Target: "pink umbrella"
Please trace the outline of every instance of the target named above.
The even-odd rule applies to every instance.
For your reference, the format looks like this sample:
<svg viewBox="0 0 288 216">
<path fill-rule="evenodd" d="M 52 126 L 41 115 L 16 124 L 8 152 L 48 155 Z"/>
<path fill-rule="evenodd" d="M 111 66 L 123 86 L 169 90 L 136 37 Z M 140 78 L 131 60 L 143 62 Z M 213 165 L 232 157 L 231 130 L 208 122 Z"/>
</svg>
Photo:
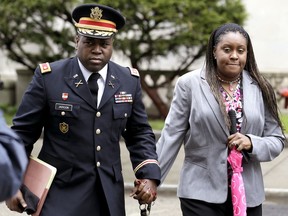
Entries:
<svg viewBox="0 0 288 216">
<path fill-rule="evenodd" d="M 242 156 L 241 152 L 237 151 L 235 147 L 230 151 L 230 153 L 227 160 L 230 164 L 233 171 L 232 177 L 231 180 L 231 188 L 232 198 L 233 210 L 234 216 L 246 216 L 246 198 L 245 193 L 244 184 L 241 173 L 243 171 L 242 164 Z"/>
</svg>

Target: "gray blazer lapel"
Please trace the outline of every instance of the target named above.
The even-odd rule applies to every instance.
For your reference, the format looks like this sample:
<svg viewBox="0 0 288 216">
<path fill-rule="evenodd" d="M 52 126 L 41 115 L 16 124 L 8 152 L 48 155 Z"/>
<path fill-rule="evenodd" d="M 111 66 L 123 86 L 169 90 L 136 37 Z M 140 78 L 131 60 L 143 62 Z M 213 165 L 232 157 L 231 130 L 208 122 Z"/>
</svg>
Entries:
<svg viewBox="0 0 288 216">
<path fill-rule="evenodd" d="M 206 80 L 205 74 L 205 70 L 203 69 L 202 68 L 201 75 L 201 87 L 203 94 L 207 101 L 211 109 L 211 112 L 213 112 L 215 117 L 216 118 L 224 133 L 228 136 L 229 134 L 229 132 L 224 121 L 223 115 L 220 109 L 219 105 L 214 96 L 211 92 L 211 90 Z"/>
<path fill-rule="evenodd" d="M 242 104 L 244 112 L 243 121 L 243 123 L 241 127 L 241 132 L 245 134 L 245 132 L 246 134 L 248 129 L 246 126 L 248 125 L 244 123 L 247 121 L 249 121 L 249 116 L 253 116 L 255 112 L 256 113 L 260 111 L 257 108 L 261 102 L 263 98 L 259 98 L 259 90 L 257 86 L 256 88 L 256 84 L 249 75 L 247 71 L 243 71 L 242 83 L 243 93 L 243 99 Z"/>
</svg>

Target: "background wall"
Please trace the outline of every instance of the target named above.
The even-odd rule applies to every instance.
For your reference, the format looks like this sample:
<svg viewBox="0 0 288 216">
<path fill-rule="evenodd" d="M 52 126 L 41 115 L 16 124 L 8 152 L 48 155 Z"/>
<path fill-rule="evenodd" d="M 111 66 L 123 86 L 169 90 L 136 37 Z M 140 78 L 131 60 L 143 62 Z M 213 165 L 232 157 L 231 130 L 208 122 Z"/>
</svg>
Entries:
<svg viewBox="0 0 288 216">
<path fill-rule="evenodd" d="M 246 5 L 246 9 L 249 15 L 247 22 L 246 20 L 245 28 L 249 34 L 252 40 L 256 57 L 257 62 L 259 67 L 262 72 L 288 72 L 288 4 L 288 0 L 241 0 Z"/>
</svg>

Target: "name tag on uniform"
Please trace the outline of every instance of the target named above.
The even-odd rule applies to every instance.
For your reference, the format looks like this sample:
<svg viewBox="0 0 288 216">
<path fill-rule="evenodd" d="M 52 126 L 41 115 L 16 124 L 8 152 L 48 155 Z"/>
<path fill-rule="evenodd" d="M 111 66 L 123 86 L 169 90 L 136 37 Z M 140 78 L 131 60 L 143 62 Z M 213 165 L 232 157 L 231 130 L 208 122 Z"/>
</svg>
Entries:
<svg viewBox="0 0 288 216">
<path fill-rule="evenodd" d="M 131 103 L 133 102 L 132 95 L 133 94 L 128 94 L 125 92 L 120 92 L 119 94 L 114 96 L 115 98 L 115 103 Z"/>
<path fill-rule="evenodd" d="M 73 105 L 72 104 L 68 104 L 56 103 L 55 106 L 55 110 L 66 111 L 72 111 L 73 107 Z"/>
</svg>

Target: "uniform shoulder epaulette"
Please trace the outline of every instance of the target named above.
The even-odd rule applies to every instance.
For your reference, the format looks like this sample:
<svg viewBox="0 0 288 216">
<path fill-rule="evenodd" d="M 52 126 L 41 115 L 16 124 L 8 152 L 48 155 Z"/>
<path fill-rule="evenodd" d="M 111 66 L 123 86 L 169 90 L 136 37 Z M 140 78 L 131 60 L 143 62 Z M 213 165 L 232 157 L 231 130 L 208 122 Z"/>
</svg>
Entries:
<svg viewBox="0 0 288 216">
<path fill-rule="evenodd" d="M 139 77 L 140 75 L 137 69 L 135 68 L 128 67 L 130 71 L 131 75 Z"/>
<path fill-rule="evenodd" d="M 45 73 L 51 72 L 51 68 L 49 63 L 47 62 L 45 63 L 43 63 L 39 64 L 40 68 L 42 74 Z"/>
</svg>

